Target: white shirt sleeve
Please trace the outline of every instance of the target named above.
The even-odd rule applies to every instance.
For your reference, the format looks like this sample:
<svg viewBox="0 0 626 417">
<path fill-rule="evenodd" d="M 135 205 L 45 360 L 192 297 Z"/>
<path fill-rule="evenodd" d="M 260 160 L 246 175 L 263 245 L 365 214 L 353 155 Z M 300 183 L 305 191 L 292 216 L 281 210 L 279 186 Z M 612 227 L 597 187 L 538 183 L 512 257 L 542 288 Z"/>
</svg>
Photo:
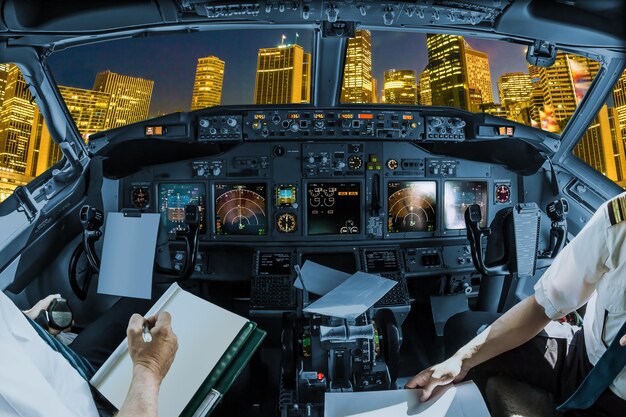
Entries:
<svg viewBox="0 0 626 417">
<path fill-rule="evenodd" d="M 609 263 L 610 254 L 607 231 L 610 226 L 606 205 L 602 205 L 578 234 L 557 256 L 554 261 L 534 287 L 536 300 L 544 309 L 547 316 L 554 321 L 584 305 L 594 293 L 597 284 L 604 274 L 610 270 Z"/>
</svg>

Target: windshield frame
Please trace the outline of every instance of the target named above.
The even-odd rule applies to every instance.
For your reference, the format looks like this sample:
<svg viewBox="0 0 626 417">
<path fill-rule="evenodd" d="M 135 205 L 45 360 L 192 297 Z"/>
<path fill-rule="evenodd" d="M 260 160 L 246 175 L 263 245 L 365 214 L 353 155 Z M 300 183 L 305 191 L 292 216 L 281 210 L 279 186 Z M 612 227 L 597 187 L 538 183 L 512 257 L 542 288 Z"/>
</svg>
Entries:
<svg viewBox="0 0 626 417">
<path fill-rule="evenodd" d="M 297 30 L 313 30 L 310 103 L 295 103 L 289 105 L 295 107 L 328 105 L 338 108 L 354 106 L 355 103 L 340 103 L 345 57 L 347 50 L 347 38 L 322 37 L 320 23 L 277 24 L 253 22 L 224 23 L 204 22 L 176 24 L 111 31 L 111 32 L 59 39 L 50 46 L 49 54 L 70 48 L 134 37 L 157 36 L 174 36 L 187 33 L 232 30 L 270 30 L 274 29 Z M 533 40 L 521 36 L 505 35 L 479 28 L 447 27 L 403 27 L 372 25 L 357 25 L 357 29 L 366 29 L 372 31 L 378 31 L 414 33 L 433 33 L 454 34 L 470 38 L 508 42 L 523 45 L 531 45 Z M 611 57 L 607 55 L 607 48 L 598 47 L 556 46 L 559 51 L 578 54 L 601 62 L 601 69 L 594 79 L 587 92 L 561 133 L 556 135 L 563 142 L 570 142 L 571 124 L 587 106 L 589 96 L 606 81 L 602 73 Z M 336 75 L 339 80 L 332 94 L 332 100 L 322 100 L 326 103 L 318 103 L 321 70 L 319 66 L 320 62 L 329 62 L 329 57 L 342 65 L 336 65 L 340 71 Z M 61 96 L 53 76 L 53 72 L 44 56 L 42 63 L 49 78 L 63 104 L 65 116 L 70 118 L 74 129 L 78 130 Z M 330 45 L 339 38 L 342 42 L 334 42 L 341 47 L 339 58 L 335 47 Z M 365 106 L 394 106 L 381 103 L 361 103 Z M 442 108 L 438 106 L 424 107 L 416 105 L 419 109 Z M 544 134 L 554 136 L 554 133 L 535 128 Z M 240 104 L 252 108 L 265 105 Z M 623 56 L 620 51 L 612 51 L 617 56 Z M 85 148 L 83 141 L 79 140 Z"/>
</svg>

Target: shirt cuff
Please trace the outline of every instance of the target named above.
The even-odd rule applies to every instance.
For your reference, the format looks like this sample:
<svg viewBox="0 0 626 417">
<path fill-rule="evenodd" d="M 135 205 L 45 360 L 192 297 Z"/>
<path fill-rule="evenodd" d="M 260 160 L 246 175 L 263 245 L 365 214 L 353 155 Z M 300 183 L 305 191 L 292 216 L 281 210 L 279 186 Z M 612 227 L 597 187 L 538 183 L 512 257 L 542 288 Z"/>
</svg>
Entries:
<svg viewBox="0 0 626 417">
<path fill-rule="evenodd" d="M 556 308 L 547 296 L 547 292 L 543 284 L 543 276 L 536 284 L 534 287 L 535 293 L 535 298 L 538 304 L 543 307 L 546 315 L 548 317 L 552 320 L 556 320 L 560 318 L 564 315 Z"/>
</svg>

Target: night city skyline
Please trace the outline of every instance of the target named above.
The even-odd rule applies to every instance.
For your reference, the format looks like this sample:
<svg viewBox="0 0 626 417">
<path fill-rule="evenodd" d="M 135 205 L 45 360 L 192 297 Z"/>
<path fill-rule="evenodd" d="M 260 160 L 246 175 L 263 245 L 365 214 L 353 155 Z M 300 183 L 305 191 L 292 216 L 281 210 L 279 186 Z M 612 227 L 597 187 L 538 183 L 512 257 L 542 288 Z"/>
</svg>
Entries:
<svg viewBox="0 0 626 417">
<path fill-rule="evenodd" d="M 278 30 L 255 31 L 241 30 L 231 37 L 232 31 L 206 32 L 167 37 L 128 39 L 73 48 L 50 55 L 49 62 L 55 81 L 60 85 L 91 89 L 97 73 L 107 70 L 118 73 L 153 80 L 155 83 L 149 115 L 153 117 L 157 115 L 190 110 L 197 59 L 212 55 L 217 57 L 225 62 L 222 105 L 252 104 L 254 90 L 258 49 L 279 46 L 282 34 L 286 36 L 285 43 L 294 43 L 298 32 L 297 42 L 307 53 L 312 51 L 312 31 Z M 391 69 L 410 69 L 421 73 L 429 61 L 426 45 L 426 34 L 374 31 L 372 35 L 372 76 L 377 79 L 379 97 L 382 88 L 384 71 Z M 490 61 L 494 100 L 499 103 L 497 81 L 500 75 L 511 72 L 529 72 L 525 57 L 525 46 L 506 42 L 465 38 L 474 49 L 487 53 Z M 185 48 L 180 48 L 180 36 L 186 37 Z"/>
</svg>

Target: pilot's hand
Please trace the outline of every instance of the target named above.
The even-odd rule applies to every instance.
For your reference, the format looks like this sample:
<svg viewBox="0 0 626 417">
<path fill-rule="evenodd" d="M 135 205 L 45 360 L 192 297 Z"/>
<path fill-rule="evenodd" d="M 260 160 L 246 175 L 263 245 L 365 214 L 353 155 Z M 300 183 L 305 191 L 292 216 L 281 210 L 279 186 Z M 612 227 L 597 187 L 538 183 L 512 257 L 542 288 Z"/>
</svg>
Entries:
<svg viewBox="0 0 626 417">
<path fill-rule="evenodd" d="M 626 333 L 625 335 L 621 337 L 620 341 L 620 345 L 624 347 L 625 345 L 626 347 Z"/>
<path fill-rule="evenodd" d="M 61 294 L 52 294 L 39 301 L 30 309 L 22 312 L 27 316 L 34 321 L 35 321 L 41 312 L 47 310 L 52 301 L 57 298 L 61 298 Z M 52 328 L 48 328 L 47 331 L 53 335 L 56 335 L 60 333 L 60 331 Z M 71 329 L 71 326 L 63 330 L 63 331 L 67 331 Z"/>
<path fill-rule="evenodd" d="M 156 378 L 157 382 L 160 384 L 172 365 L 178 346 L 178 340 L 171 326 L 171 315 L 165 311 L 155 316 L 145 318 L 138 314 L 135 314 L 131 317 L 127 331 L 129 349 L 131 358 L 135 368 L 139 367 L 147 371 Z M 144 324 L 148 324 L 152 338 L 152 342 L 145 342 L 143 338 L 143 332 Z"/>
<path fill-rule="evenodd" d="M 406 388 L 422 388 L 423 390 L 420 399 L 421 402 L 428 400 L 432 394 L 433 390 L 438 386 L 461 381 L 466 375 L 468 370 L 463 369 L 461 360 L 454 356 L 439 364 L 433 366 L 421 372 L 414 377 L 406 384 Z"/>
</svg>

